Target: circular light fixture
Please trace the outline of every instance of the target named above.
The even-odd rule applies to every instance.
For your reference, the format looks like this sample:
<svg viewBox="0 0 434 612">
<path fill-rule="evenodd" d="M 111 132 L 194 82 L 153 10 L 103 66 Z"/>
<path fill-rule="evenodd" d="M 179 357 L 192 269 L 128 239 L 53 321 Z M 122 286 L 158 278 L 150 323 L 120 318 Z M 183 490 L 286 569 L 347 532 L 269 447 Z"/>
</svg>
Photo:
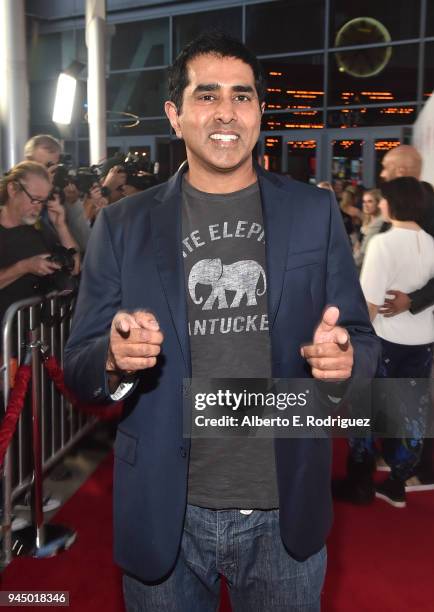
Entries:
<svg viewBox="0 0 434 612">
<path fill-rule="evenodd" d="M 392 49 L 389 45 L 377 48 L 370 48 L 340 51 L 336 53 L 336 59 L 339 71 L 348 73 L 352 76 L 360 78 L 365 78 L 374 76 L 380 73 L 387 65 L 392 55 Z M 358 17 L 344 24 L 337 34 L 335 41 L 335 46 L 337 47 L 372 44 L 379 43 L 386 43 L 391 41 L 391 37 L 389 32 L 383 24 L 377 20 L 369 17 Z"/>
</svg>

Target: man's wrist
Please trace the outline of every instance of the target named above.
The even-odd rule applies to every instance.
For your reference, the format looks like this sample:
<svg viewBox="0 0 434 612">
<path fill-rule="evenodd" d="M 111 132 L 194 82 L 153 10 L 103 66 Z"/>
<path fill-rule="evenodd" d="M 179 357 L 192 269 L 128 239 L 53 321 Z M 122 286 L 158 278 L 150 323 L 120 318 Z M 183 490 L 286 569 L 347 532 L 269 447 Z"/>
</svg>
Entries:
<svg viewBox="0 0 434 612">
<path fill-rule="evenodd" d="M 122 382 L 122 376 L 119 372 L 113 371 L 109 371 L 107 370 L 108 385 L 110 393 L 111 394 L 113 394 Z"/>
<path fill-rule="evenodd" d="M 24 258 L 26 259 L 19 260 L 15 265 L 16 272 L 21 275 L 24 275 L 29 273 L 29 259 L 32 259 L 30 258 Z"/>
<path fill-rule="evenodd" d="M 55 227 L 57 231 L 61 230 L 67 229 L 66 219 L 57 219 L 57 220 L 53 222 L 54 227 Z"/>
</svg>

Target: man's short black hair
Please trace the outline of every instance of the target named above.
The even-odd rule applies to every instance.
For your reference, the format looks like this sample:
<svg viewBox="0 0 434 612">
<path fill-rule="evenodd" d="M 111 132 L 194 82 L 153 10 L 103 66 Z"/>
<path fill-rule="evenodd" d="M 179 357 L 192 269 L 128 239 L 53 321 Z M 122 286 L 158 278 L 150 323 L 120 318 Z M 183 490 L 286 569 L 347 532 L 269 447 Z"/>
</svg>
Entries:
<svg viewBox="0 0 434 612">
<path fill-rule="evenodd" d="M 400 221 L 414 221 L 418 223 L 422 221 L 427 211 L 429 205 L 427 192 L 416 178 L 412 177 L 400 177 L 381 184 L 381 192 L 383 197 L 387 200 L 389 207 L 389 214 L 391 218 Z"/>
<path fill-rule="evenodd" d="M 259 99 L 259 103 L 263 102 L 265 95 L 265 85 L 263 71 L 260 62 L 256 57 L 242 42 L 237 39 L 217 30 L 212 30 L 205 32 L 194 39 L 184 47 L 173 63 L 169 70 L 169 98 L 175 105 L 179 114 L 181 114 L 184 90 L 189 85 L 188 76 L 188 70 L 187 66 L 189 62 L 198 56 L 206 54 L 211 54 L 221 57 L 230 57 L 238 59 L 250 66 L 254 75 L 256 91 Z"/>
</svg>

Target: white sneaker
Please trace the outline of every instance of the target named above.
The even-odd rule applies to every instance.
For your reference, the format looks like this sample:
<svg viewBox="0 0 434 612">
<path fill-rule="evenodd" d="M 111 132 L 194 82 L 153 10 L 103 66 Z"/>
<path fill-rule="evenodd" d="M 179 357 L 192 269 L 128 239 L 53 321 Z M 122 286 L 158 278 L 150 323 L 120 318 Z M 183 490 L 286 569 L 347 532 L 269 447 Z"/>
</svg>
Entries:
<svg viewBox="0 0 434 612">
<path fill-rule="evenodd" d="M 20 530 L 30 525 L 29 521 L 21 517 L 16 517 L 12 519 L 11 525 L 11 529 L 13 532 L 16 531 Z"/>
<path fill-rule="evenodd" d="M 43 499 L 43 512 L 50 512 L 60 507 L 61 503 L 61 500 L 50 495 L 46 495 Z M 24 502 L 16 504 L 15 507 L 20 510 L 30 510 L 30 496 L 28 493 L 25 497 Z"/>
<path fill-rule="evenodd" d="M 390 472 L 390 467 L 381 456 L 377 458 L 376 463 L 376 470 L 379 471 L 386 472 Z"/>
</svg>

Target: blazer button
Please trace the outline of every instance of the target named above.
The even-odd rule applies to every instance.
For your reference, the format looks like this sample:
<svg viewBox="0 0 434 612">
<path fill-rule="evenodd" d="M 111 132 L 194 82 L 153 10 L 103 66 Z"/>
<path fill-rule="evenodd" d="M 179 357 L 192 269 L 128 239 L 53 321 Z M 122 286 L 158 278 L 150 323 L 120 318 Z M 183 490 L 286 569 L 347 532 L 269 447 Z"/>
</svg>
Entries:
<svg viewBox="0 0 434 612">
<path fill-rule="evenodd" d="M 187 456 L 187 452 L 185 448 L 181 446 L 180 449 L 180 453 L 181 457 L 185 458 Z"/>
</svg>

